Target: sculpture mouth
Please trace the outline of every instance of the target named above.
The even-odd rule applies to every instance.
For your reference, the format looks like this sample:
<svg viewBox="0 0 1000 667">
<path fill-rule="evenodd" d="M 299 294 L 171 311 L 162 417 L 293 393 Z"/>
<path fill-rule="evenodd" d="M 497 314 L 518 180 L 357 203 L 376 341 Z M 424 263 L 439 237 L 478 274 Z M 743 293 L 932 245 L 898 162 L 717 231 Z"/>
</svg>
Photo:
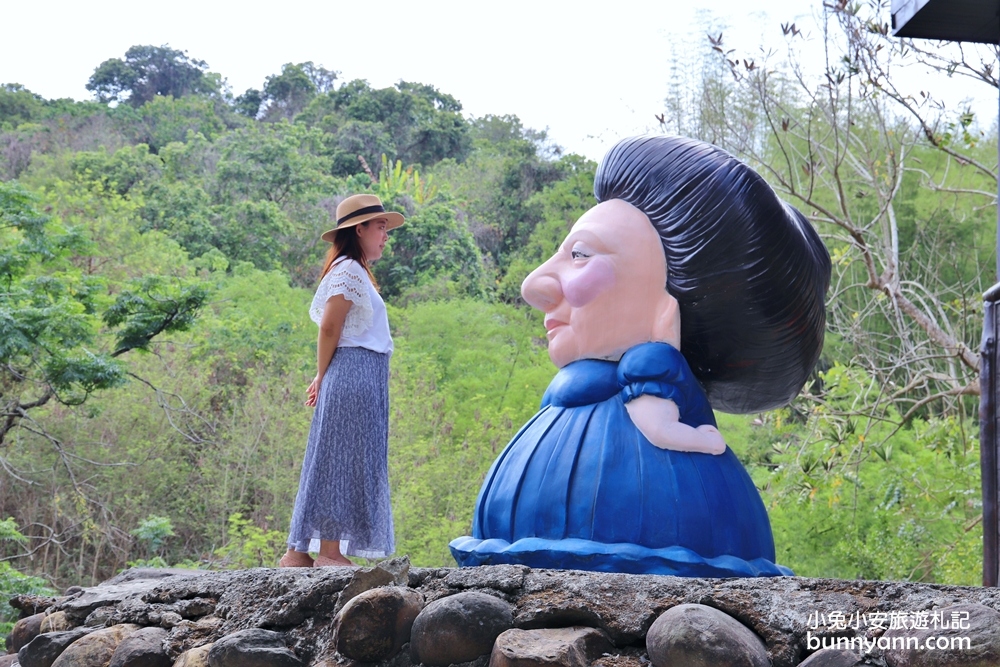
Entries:
<svg viewBox="0 0 1000 667">
<path fill-rule="evenodd" d="M 548 335 L 552 334 L 559 328 L 567 325 L 567 323 L 556 319 L 547 317 L 544 321 L 544 326 Z"/>
</svg>

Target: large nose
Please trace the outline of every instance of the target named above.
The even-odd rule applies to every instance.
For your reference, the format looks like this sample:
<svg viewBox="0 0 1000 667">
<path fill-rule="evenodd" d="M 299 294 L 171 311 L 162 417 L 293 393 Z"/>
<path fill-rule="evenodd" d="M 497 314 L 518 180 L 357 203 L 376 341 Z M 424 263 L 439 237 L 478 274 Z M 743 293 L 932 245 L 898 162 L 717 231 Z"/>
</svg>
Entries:
<svg viewBox="0 0 1000 667">
<path fill-rule="evenodd" d="M 557 274 L 551 270 L 551 259 L 537 268 L 526 277 L 521 286 L 521 294 L 525 301 L 533 307 L 544 312 L 551 312 L 563 299 L 562 286 Z"/>
</svg>

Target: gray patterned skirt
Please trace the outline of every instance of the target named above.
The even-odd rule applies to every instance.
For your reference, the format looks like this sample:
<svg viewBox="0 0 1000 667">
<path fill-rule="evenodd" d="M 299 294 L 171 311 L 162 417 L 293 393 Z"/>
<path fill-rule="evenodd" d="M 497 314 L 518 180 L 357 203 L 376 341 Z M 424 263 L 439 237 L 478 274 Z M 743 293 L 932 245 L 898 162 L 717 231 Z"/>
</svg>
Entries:
<svg viewBox="0 0 1000 667">
<path fill-rule="evenodd" d="M 394 537 L 388 478 L 388 405 L 389 355 L 358 347 L 339 347 L 336 351 L 323 379 L 312 422 L 293 513 L 288 545 L 298 552 L 319 551 L 319 540 L 341 540 L 341 552 L 347 555 L 368 558 L 384 557 L 394 552 Z"/>
</svg>

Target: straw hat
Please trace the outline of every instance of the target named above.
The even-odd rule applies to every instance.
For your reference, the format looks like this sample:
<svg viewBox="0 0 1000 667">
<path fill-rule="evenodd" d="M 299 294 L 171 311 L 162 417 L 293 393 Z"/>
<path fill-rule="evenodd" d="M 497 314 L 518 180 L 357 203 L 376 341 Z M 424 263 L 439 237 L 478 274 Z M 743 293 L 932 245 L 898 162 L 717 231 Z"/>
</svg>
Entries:
<svg viewBox="0 0 1000 667">
<path fill-rule="evenodd" d="M 404 224 L 404 217 L 399 213 L 391 211 L 386 211 L 379 197 L 369 194 L 356 194 L 345 199 L 338 205 L 336 210 L 337 224 L 335 228 L 324 233 L 321 238 L 325 241 L 332 243 L 338 230 L 376 219 L 386 219 L 386 230 L 392 230 Z"/>
</svg>

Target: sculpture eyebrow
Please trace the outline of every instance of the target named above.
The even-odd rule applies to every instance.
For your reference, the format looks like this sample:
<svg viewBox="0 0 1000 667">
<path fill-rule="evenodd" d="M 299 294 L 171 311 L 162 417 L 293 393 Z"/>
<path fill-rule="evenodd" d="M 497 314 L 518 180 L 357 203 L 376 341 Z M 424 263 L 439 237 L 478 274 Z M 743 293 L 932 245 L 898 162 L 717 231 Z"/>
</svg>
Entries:
<svg viewBox="0 0 1000 667">
<path fill-rule="evenodd" d="M 573 243 L 577 241 L 582 241 L 587 243 L 592 246 L 595 251 L 607 253 L 611 251 L 606 244 L 595 234 L 588 230 L 582 230 L 570 233 L 559 247 L 559 252 L 569 252 Z"/>
</svg>

